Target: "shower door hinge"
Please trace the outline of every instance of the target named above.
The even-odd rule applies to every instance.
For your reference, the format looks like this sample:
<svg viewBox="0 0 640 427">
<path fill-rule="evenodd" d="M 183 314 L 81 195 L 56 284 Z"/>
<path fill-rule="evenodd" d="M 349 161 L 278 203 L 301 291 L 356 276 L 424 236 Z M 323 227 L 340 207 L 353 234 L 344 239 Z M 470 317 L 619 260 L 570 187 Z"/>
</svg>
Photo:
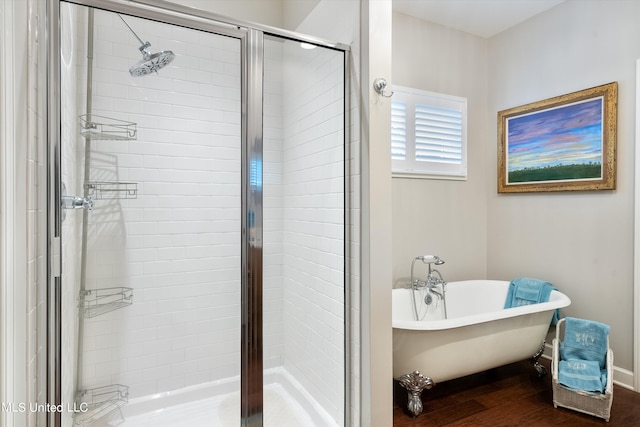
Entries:
<svg viewBox="0 0 640 427">
<path fill-rule="evenodd" d="M 61 277 L 61 239 L 59 236 L 53 238 L 52 247 L 52 271 L 53 277 Z"/>
</svg>

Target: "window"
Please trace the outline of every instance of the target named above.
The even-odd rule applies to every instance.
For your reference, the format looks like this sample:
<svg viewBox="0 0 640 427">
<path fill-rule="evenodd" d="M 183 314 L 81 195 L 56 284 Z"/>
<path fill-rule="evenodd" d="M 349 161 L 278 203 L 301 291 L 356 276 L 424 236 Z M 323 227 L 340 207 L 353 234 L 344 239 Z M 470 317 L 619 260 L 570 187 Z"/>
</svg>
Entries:
<svg viewBox="0 0 640 427">
<path fill-rule="evenodd" d="M 392 175 L 399 177 L 415 177 L 453 179 L 466 179 L 467 170 L 466 131 L 467 100 L 464 98 L 394 86 L 391 110 L 391 143 Z"/>
</svg>

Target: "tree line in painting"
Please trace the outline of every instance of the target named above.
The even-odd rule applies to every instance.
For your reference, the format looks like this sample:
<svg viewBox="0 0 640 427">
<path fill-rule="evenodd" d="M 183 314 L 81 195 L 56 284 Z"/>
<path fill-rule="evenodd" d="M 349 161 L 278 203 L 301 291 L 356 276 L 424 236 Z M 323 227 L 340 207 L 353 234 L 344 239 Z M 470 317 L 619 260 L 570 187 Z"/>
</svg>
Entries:
<svg viewBox="0 0 640 427">
<path fill-rule="evenodd" d="M 593 178 L 597 179 L 602 177 L 602 170 L 601 163 L 597 162 L 590 162 L 588 163 L 563 165 L 553 165 L 535 168 L 526 168 L 510 171 L 508 174 L 508 183 L 514 183 L 536 181 L 552 181 L 565 180 L 588 179 Z"/>
</svg>

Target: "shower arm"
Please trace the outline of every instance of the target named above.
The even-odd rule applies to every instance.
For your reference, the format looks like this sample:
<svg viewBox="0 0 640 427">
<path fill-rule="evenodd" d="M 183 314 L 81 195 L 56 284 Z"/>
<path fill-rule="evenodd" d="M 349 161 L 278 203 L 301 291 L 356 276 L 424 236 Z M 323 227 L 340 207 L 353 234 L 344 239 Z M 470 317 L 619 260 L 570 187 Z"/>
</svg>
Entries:
<svg viewBox="0 0 640 427">
<path fill-rule="evenodd" d="M 137 39 L 139 41 L 141 45 L 140 50 L 142 51 L 151 46 L 149 42 L 144 42 L 137 34 L 129 25 L 120 14 L 116 14 L 122 21 L 125 25 Z"/>
</svg>

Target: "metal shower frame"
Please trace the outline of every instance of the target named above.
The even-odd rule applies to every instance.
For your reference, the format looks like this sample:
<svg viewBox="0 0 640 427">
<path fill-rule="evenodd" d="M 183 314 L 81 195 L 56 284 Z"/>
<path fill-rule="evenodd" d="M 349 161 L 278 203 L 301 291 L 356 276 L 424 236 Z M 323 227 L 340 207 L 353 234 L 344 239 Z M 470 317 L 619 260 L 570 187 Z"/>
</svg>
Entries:
<svg viewBox="0 0 640 427">
<path fill-rule="evenodd" d="M 350 262 L 350 133 L 350 63 L 349 58 L 350 46 L 268 26 L 245 22 L 161 0 L 47 0 L 47 69 L 48 77 L 47 101 L 48 199 L 47 316 L 47 372 L 46 401 L 52 405 L 61 405 L 62 344 L 61 211 L 61 195 L 60 64 L 60 3 L 65 2 L 158 21 L 239 39 L 241 43 L 242 107 L 241 143 L 242 147 L 242 212 L 241 349 L 241 422 L 243 427 L 260 427 L 263 422 L 262 297 L 262 188 L 250 188 L 249 174 L 251 161 L 262 160 L 263 152 L 262 121 L 263 117 L 262 88 L 264 36 L 268 36 L 308 43 L 342 52 L 344 64 L 344 281 L 344 384 L 344 424 L 349 427 L 351 418 L 351 330 L 350 311 L 351 307 Z M 52 412 L 46 416 L 47 427 L 61 427 L 61 413 Z M 247 212 L 255 212 L 249 224 Z"/>
</svg>

